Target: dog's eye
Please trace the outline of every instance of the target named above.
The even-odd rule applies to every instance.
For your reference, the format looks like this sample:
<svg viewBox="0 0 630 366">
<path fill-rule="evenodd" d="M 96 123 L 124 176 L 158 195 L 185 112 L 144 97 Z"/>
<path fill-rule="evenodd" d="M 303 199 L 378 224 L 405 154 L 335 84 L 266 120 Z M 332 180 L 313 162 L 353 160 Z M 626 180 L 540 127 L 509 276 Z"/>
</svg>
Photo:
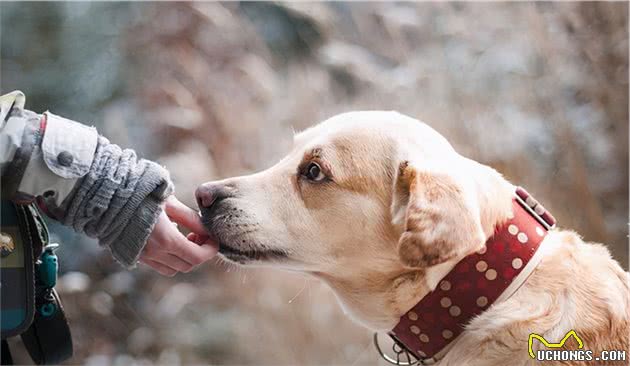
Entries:
<svg viewBox="0 0 630 366">
<path fill-rule="evenodd" d="M 313 162 L 311 162 L 307 167 L 304 174 L 307 179 L 314 181 L 321 181 L 326 177 L 321 168 L 317 163 Z"/>
</svg>

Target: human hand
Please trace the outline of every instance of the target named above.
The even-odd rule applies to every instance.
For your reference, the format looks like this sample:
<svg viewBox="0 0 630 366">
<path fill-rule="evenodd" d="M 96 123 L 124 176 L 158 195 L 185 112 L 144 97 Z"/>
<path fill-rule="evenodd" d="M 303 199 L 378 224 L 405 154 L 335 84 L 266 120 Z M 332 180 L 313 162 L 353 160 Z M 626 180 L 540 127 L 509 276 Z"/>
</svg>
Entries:
<svg viewBox="0 0 630 366">
<path fill-rule="evenodd" d="M 174 196 L 169 196 L 165 203 L 164 210 L 160 215 L 156 224 L 140 257 L 140 261 L 163 275 L 171 277 L 180 272 L 189 272 L 195 267 L 217 255 L 218 246 L 210 240 L 197 212 L 186 206 Z M 191 230 L 187 237 L 180 232 L 175 223 Z"/>
</svg>

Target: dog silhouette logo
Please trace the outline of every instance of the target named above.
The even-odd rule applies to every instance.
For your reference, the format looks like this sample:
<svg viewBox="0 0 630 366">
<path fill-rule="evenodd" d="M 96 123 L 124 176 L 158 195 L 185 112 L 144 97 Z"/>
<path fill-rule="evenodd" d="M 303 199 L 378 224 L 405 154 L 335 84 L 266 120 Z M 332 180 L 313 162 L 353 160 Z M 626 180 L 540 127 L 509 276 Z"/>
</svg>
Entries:
<svg viewBox="0 0 630 366">
<path fill-rule="evenodd" d="M 570 330 L 562 339 L 559 343 L 554 343 L 548 342 L 545 338 L 540 335 L 535 333 L 530 333 L 528 341 L 528 348 L 529 354 L 532 359 L 536 359 L 536 356 L 533 350 L 533 343 L 534 339 L 539 340 L 545 347 L 553 349 L 559 348 L 563 347 L 567 340 L 572 337 L 577 341 L 578 345 L 578 349 L 582 349 L 584 347 L 583 342 L 574 330 Z"/>
</svg>

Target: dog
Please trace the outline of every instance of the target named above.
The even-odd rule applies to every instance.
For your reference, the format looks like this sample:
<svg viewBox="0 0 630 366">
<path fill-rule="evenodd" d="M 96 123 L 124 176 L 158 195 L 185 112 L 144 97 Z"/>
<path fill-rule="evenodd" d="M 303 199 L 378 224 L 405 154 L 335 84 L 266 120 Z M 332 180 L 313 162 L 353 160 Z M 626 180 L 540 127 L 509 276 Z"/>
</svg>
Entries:
<svg viewBox="0 0 630 366">
<path fill-rule="evenodd" d="M 438 291 L 447 290 L 452 286 L 443 280 L 464 259 L 491 248 L 485 244 L 514 216 L 516 187 L 491 168 L 458 154 L 445 138 L 426 124 L 396 112 L 382 111 L 360 111 L 337 115 L 296 135 L 291 153 L 270 168 L 255 174 L 200 184 L 195 193 L 204 224 L 220 246 L 220 254 L 229 261 L 248 266 L 268 266 L 311 274 L 329 285 L 350 317 L 360 324 L 377 332 L 390 332 L 405 320 L 424 317 L 409 310 Z M 509 296 L 500 297 L 462 324 L 456 338 L 451 331 L 443 331 L 444 338 L 454 338 L 433 362 L 439 365 L 533 365 L 539 363 L 528 350 L 528 340 L 533 333 L 549 342 L 557 342 L 572 330 L 583 344 L 567 339 L 564 350 L 592 350 L 591 357 L 584 360 L 550 361 L 545 364 L 580 365 L 628 364 L 594 359 L 604 350 L 630 351 L 628 333 L 630 327 L 629 276 L 602 245 L 584 242 L 575 232 L 547 227 L 544 233 L 536 226 L 541 238 L 536 251 L 537 262 Z M 490 280 L 498 276 L 477 261 L 477 269 Z M 455 316 L 462 311 L 443 298 L 441 302 Z M 531 352 L 549 349 L 535 339 Z M 422 327 L 411 326 L 411 335 L 416 337 Z M 429 336 L 419 334 L 420 341 L 430 344 Z M 534 226 L 540 224 L 528 218 Z"/>
</svg>

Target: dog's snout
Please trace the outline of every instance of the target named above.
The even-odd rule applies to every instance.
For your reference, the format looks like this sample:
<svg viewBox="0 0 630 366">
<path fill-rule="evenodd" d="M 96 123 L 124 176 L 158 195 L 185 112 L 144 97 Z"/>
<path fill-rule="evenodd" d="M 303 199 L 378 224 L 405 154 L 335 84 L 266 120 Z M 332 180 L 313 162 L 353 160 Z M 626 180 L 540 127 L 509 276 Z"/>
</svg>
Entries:
<svg viewBox="0 0 630 366">
<path fill-rule="evenodd" d="M 230 196 L 231 196 L 231 190 L 226 186 L 222 184 L 216 183 L 204 183 L 197 188 L 195 194 L 197 201 L 198 206 L 201 208 L 209 208 L 216 203 L 221 200 Z"/>
</svg>

